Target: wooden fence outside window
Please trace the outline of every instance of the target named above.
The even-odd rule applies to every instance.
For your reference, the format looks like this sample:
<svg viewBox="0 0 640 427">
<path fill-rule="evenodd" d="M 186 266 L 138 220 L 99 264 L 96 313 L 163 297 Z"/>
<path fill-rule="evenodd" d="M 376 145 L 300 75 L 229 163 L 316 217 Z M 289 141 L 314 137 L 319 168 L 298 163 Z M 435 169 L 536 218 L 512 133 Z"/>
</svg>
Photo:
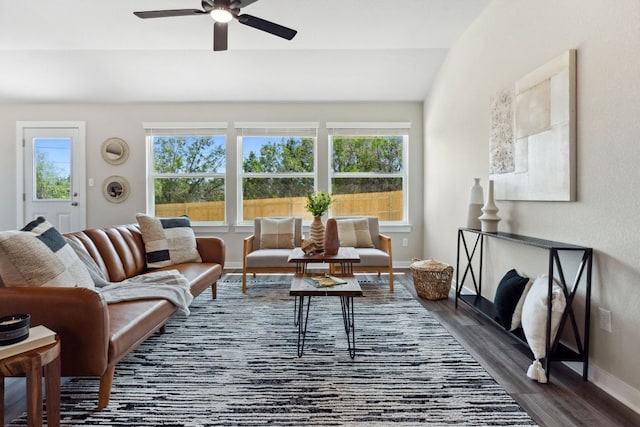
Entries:
<svg viewBox="0 0 640 427">
<path fill-rule="evenodd" d="M 344 216 L 377 216 L 380 221 L 401 221 L 403 217 L 403 191 L 394 191 L 392 192 L 364 193 L 341 195 L 333 195 L 330 214 L 335 217 Z M 311 214 L 305 210 L 306 197 L 295 197 L 291 198 L 276 198 L 245 200 L 243 204 L 243 220 L 251 220 L 257 217 L 290 216 L 298 216 L 307 221 L 313 220 Z M 166 204 L 156 204 L 155 209 L 155 214 L 160 217 L 172 217 L 184 215 L 188 215 L 191 221 L 224 221 L 224 201 L 216 202 L 201 202 Z"/>
</svg>

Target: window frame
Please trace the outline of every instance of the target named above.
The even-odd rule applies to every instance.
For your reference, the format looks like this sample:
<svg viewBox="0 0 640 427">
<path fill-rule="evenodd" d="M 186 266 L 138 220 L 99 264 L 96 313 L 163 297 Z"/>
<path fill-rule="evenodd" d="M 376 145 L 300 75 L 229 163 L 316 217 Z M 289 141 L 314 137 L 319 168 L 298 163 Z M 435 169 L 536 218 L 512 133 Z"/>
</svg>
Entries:
<svg viewBox="0 0 640 427">
<path fill-rule="evenodd" d="M 146 160 L 146 213 L 155 216 L 155 193 L 154 180 L 160 178 L 207 178 L 222 179 L 224 196 L 224 218 L 220 221 L 197 221 L 191 220 L 192 226 L 214 226 L 227 225 L 227 184 L 228 180 L 227 175 L 229 169 L 228 164 L 228 122 L 193 122 L 168 123 L 144 122 L 143 126 L 145 133 L 145 137 L 147 153 Z M 164 137 L 184 136 L 209 136 L 214 137 L 219 136 L 224 137 L 225 159 L 225 165 L 224 172 L 173 173 L 154 173 L 154 137 Z"/>
<path fill-rule="evenodd" d="M 409 225 L 409 219 L 408 217 L 409 209 L 408 197 L 409 193 L 409 166 L 409 137 L 411 129 L 411 122 L 326 122 L 328 146 L 327 160 L 328 174 L 328 187 L 331 194 L 332 192 L 333 180 L 337 178 L 401 178 L 403 198 L 402 205 L 402 220 L 394 220 L 380 221 L 381 224 L 392 225 Z M 333 140 L 334 136 L 348 137 L 369 136 L 377 137 L 402 136 L 402 172 L 396 173 L 366 172 L 334 172 L 333 165 L 333 157 L 334 147 Z"/>
<path fill-rule="evenodd" d="M 239 225 L 248 225 L 253 224 L 253 219 L 245 219 L 243 205 L 244 201 L 243 184 L 245 178 L 312 178 L 314 191 L 318 190 L 318 144 L 319 122 L 236 122 L 235 126 L 237 150 L 237 195 L 236 223 Z M 313 138 L 313 172 L 274 173 L 257 173 L 253 172 L 245 173 L 243 169 L 243 137 L 288 137 Z"/>
</svg>

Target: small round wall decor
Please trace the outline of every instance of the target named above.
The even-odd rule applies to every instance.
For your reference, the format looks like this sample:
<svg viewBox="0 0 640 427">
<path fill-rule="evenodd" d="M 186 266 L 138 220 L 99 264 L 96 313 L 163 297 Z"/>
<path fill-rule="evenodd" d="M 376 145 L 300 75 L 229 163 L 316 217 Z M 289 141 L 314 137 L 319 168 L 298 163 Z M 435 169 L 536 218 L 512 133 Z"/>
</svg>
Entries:
<svg viewBox="0 0 640 427">
<path fill-rule="evenodd" d="M 123 139 L 115 137 L 106 139 L 103 143 L 101 151 L 103 159 L 108 163 L 115 165 L 118 165 L 124 163 L 128 157 L 129 153 L 129 148 L 127 143 Z"/>
<path fill-rule="evenodd" d="M 127 199 L 130 191 L 130 187 L 128 181 L 124 178 L 120 176 L 110 176 L 104 181 L 103 190 L 104 197 L 110 202 L 115 203 L 120 203 Z"/>
</svg>

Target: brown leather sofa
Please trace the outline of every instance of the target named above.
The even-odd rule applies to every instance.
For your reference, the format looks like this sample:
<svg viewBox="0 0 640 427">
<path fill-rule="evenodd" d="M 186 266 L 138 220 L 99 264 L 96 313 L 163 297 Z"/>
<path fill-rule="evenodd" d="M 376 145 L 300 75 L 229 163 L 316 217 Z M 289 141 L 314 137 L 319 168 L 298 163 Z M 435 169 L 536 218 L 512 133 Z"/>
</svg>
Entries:
<svg viewBox="0 0 640 427">
<path fill-rule="evenodd" d="M 56 332 L 61 340 L 62 377 L 100 376 L 98 408 L 105 408 L 108 404 L 116 364 L 156 331 L 164 332 L 166 322 L 177 312 L 176 306 L 164 299 L 147 299 L 108 304 L 98 292 L 87 288 L 33 287 L 0 287 L 0 317 L 16 313 L 30 313 L 32 326 L 43 324 Z M 116 282 L 147 272 L 144 246 L 141 234 L 136 225 L 126 225 L 71 233 L 66 236 L 82 243 L 96 261 L 109 281 Z M 163 268 L 178 270 L 189 279 L 192 295 L 197 296 L 210 286 L 213 298 L 216 298 L 216 285 L 224 267 L 225 255 L 225 245 L 221 239 L 214 237 L 198 237 L 197 246 L 203 263 L 187 263 Z"/>
</svg>

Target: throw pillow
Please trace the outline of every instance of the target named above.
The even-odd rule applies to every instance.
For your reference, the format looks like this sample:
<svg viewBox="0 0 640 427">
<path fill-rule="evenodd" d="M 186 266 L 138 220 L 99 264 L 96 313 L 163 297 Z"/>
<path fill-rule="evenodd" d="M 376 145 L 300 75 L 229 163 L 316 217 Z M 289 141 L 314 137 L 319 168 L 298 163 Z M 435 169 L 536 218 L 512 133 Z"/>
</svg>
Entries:
<svg viewBox="0 0 640 427">
<path fill-rule="evenodd" d="M 0 274 L 6 287 L 41 286 L 66 287 L 79 287 L 94 288 L 94 283 L 85 266 L 55 227 L 40 216 L 19 231 L 4 231 L 0 233 Z"/>
<path fill-rule="evenodd" d="M 294 249 L 294 243 L 295 218 L 291 217 L 292 218 L 262 218 L 260 221 L 260 249 Z"/>
<path fill-rule="evenodd" d="M 521 327 L 522 311 L 526 297 L 531 287 L 533 282 L 529 279 L 524 290 L 514 310 L 511 322 L 511 327 L 510 331 L 513 331 L 518 328 Z"/>
<path fill-rule="evenodd" d="M 529 279 L 526 277 L 519 275 L 515 269 L 510 269 L 499 282 L 494 299 L 494 308 L 497 314 L 495 320 L 507 329 L 511 331 L 519 327 L 519 319 L 516 325 L 513 321 L 513 315 L 516 309 L 517 305 L 523 294 Z"/>
<path fill-rule="evenodd" d="M 525 299 L 522 311 L 522 326 L 527 342 L 533 353 L 536 360 L 540 360 L 546 356 L 546 339 L 548 299 L 548 275 L 542 275 L 537 278 L 532 285 Z M 551 334 L 550 341 L 552 344 L 557 332 L 562 315 L 566 306 L 566 301 L 564 293 L 560 285 L 555 280 L 552 287 L 551 304 L 552 311 L 551 322 Z"/>
<path fill-rule="evenodd" d="M 365 218 L 358 218 L 356 219 L 338 219 L 337 222 L 338 234 L 341 247 L 374 248 L 369 229 L 369 221 Z"/>
<path fill-rule="evenodd" d="M 136 218 L 139 224 L 145 246 L 146 258 L 148 268 L 160 268 L 172 265 L 189 262 L 203 262 L 197 249 L 196 239 L 188 217 L 184 216 L 175 218 L 161 218 L 153 217 L 143 214 L 137 214 Z"/>
</svg>

